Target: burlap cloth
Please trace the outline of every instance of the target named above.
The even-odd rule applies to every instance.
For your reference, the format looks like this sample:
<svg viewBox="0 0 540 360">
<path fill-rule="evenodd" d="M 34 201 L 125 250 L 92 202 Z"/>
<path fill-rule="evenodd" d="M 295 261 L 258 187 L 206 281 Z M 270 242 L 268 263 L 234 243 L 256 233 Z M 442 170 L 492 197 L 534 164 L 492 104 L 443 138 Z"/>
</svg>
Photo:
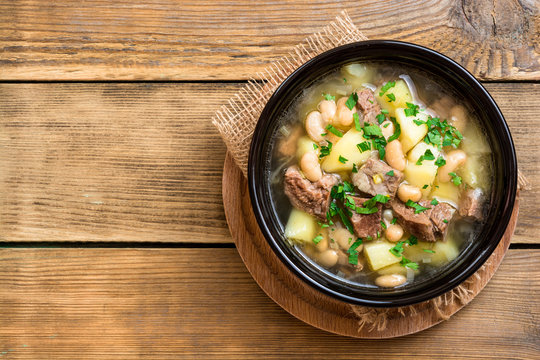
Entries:
<svg viewBox="0 0 540 360">
<path fill-rule="evenodd" d="M 256 75 L 263 82 L 252 80 L 215 113 L 212 122 L 218 129 L 226 145 L 228 150 L 243 173 L 247 176 L 247 168 L 249 148 L 254 130 L 259 117 L 269 98 L 280 84 L 296 69 L 310 59 L 332 48 L 358 41 L 367 40 L 366 36 L 361 33 L 351 20 L 345 10 L 339 16 L 320 31 L 308 37 L 299 44 L 286 56 L 273 63 L 261 73 Z M 471 301 L 474 296 L 472 288 L 473 283 L 483 274 L 490 265 L 489 259 L 477 272 L 462 284 L 450 291 L 438 297 L 422 303 L 409 306 L 394 308 L 375 308 L 351 305 L 351 309 L 358 319 L 359 330 L 367 326 L 370 331 L 375 330 L 381 331 L 386 328 L 388 320 L 399 316 L 406 317 L 422 311 L 426 306 L 434 309 L 440 320 L 447 320 L 455 302 L 465 305 Z M 528 183 L 523 175 L 519 174 L 520 188 L 529 188 Z"/>
</svg>

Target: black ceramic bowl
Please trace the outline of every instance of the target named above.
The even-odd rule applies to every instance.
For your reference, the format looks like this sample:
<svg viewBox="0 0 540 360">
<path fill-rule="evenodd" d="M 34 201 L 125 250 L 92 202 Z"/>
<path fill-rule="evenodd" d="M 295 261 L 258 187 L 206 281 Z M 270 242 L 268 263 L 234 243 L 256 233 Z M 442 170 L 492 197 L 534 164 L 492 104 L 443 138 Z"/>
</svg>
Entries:
<svg viewBox="0 0 540 360">
<path fill-rule="evenodd" d="M 454 61 L 432 50 L 410 43 L 374 40 L 348 44 L 323 53 L 304 64 L 288 77 L 278 88 L 269 100 L 260 117 L 254 133 L 249 155 L 248 173 L 249 189 L 253 210 L 263 234 L 280 260 L 293 271 L 295 275 L 318 290 L 341 300 L 355 304 L 378 307 L 402 306 L 420 302 L 439 296 L 460 284 L 475 272 L 488 258 L 497 246 L 508 225 L 514 205 L 517 181 L 517 163 L 512 138 L 504 118 L 492 97 L 470 73 Z M 494 157 L 494 173 L 492 191 L 486 223 L 479 237 L 446 268 L 427 280 L 397 289 L 379 289 L 352 283 L 331 275 L 311 263 L 285 240 L 283 227 L 278 218 L 273 204 L 270 180 L 271 138 L 277 129 L 278 119 L 299 93 L 323 75 L 348 63 L 358 61 L 390 61 L 419 68 L 436 78 L 441 78 L 458 93 L 469 99 L 472 106 L 487 132 Z"/>
</svg>

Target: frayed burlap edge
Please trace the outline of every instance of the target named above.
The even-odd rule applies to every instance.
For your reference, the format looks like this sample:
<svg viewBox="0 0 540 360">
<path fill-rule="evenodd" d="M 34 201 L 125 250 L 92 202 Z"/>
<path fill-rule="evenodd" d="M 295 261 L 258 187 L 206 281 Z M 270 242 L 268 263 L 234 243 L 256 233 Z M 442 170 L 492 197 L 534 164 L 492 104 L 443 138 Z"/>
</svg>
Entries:
<svg viewBox="0 0 540 360">
<path fill-rule="evenodd" d="M 270 97 L 276 89 L 293 71 L 312 58 L 328 50 L 345 44 L 368 39 L 357 29 L 345 10 L 335 20 L 325 27 L 321 31 L 310 36 L 293 48 L 289 55 L 280 59 L 255 76 L 266 83 L 260 83 L 252 79 L 246 85 L 215 113 L 212 122 L 217 128 L 236 164 L 246 177 L 249 149 L 253 133 L 260 115 Z M 438 320 L 447 320 L 454 312 L 457 305 L 466 305 L 473 299 L 476 294 L 472 288 L 476 281 L 480 281 L 482 276 L 490 265 L 489 259 L 478 271 L 461 285 L 438 297 L 422 303 L 398 308 L 378 308 L 364 307 L 351 305 L 352 311 L 358 319 L 358 329 L 359 333 L 365 326 L 370 331 L 384 331 L 390 320 L 398 317 L 415 316 L 423 312 L 427 308 L 433 309 Z M 522 173 L 518 171 L 519 188 L 527 191 L 531 188 L 529 182 Z"/>
<path fill-rule="evenodd" d="M 353 23 L 345 10 L 335 20 L 325 27 L 321 31 L 310 36 L 293 48 L 292 52 L 272 64 L 255 77 L 267 81 L 263 84 L 252 80 L 215 113 L 212 122 L 217 128 L 235 162 L 246 176 L 247 174 L 248 153 L 253 133 L 259 117 L 268 100 L 277 88 L 293 71 L 312 58 L 330 49 L 346 44 L 367 39 L 357 28 Z"/>
<path fill-rule="evenodd" d="M 474 297 L 478 293 L 474 291 L 473 287 L 477 286 L 476 282 L 481 281 L 483 275 L 489 267 L 491 262 L 488 260 L 481 268 L 462 284 L 450 291 L 436 298 L 417 304 L 395 308 L 375 308 L 350 305 L 351 309 L 358 319 L 358 333 L 367 326 L 369 332 L 376 331 L 384 331 L 387 327 L 388 322 L 392 319 L 399 317 L 412 317 L 425 312 L 426 309 L 434 310 L 435 322 L 448 320 L 455 311 L 458 305 L 466 306 Z"/>
</svg>

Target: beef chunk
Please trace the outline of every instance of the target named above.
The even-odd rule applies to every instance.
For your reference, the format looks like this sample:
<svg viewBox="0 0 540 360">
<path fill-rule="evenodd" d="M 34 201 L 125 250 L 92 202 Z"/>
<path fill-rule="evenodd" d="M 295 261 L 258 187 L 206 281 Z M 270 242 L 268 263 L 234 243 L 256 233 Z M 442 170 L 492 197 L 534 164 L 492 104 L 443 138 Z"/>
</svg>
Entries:
<svg viewBox="0 0 540 360">
<path fill-rule="evenodd" d="M 370 214 L 359 214 L 353 211 L 353 215 L 351 217 L 351 222 L 353 226 L 355 234 L 359 237 L 364 238 L 369 236 L 373 238 L 377 238 L 378 233 L 382 232 L 381 220 L 382 222 L 382 204 L 377 202 L 376 206 L 378 210 L 376 213 Z M 355 206 L 362 207 L 364 203 L 371 199 L 367 198 L 352 197 L 355 203 Z"/>
<path fill-rule="evenodd" d="M 322 220 L 326 220 L 326 213 L 328 210 L 330 202 L 330 189 L 339 182 L 336 176 L 326 174 L 318 181 L 314 183 L 303 177 L 297 166 L 291 166 L 286 170 L 284 181 L 284 191 L 290 200 L 293 206 Z"/>
<path fill-rule="evenodd" d="M 397 199 L 389 203 L 400 224 L 406 231 L 424 241 L 429 241 L 433 242 L 440 238 L 444 240 L 447 231 L 448 225 L 455 212 L 454 208 L 448 204 L 444 203 L 440 203 L 434 206 L 427 201 L 419 201 L 420 205 L 429 209 L 416 215 L 414 209 L 405 205 L 405 204 Z"/>
<path fill-rule="evenodd" d="M 464 217 L 472 218 L 478 221 L 482 221 L 484 216 L 483 215 L 483 207 L 484 197 L 482 191 L 479 189 L 468 189 L 461 197 L 459 207 L 459 214 Z"/>
<path fill-rule="evenodd" d="M 456 210 L 450 205 L 446 203 L 440 203 L 432 207 L 428 210 L 426 212 L 433 224 L 435 232 L 438 237 L 445 238 L 449 223 L 453 216 Z M 421 206 L 429 207 L 429 205 L 423 205 Z"/>
<path fill-rule="evenodd" d="M 372 124 L 377 124 L 376 117 L 381 111 L 381 109 L 374 96 L 374 93 L 369 89 L 364 89 L 356 93 L 358 97 L 357 106 L 358 108 L 363 115 L 363 121 L 368 122 Z"/>
<path fill-rule="evenodd" d="M 414 209 L 406 206 L 404 203 L 396 199 L 389 203 L 400 225 L 409 233 L 425 241 L 436 241 L 434 228 L 429 216 L 424 212 L 416 214 Z"/>
<path fill-rule="evenodd" d="M 382 161 L 377 159 L 370 158 L 366 162 L 357 172 L 352 174 L 352 181 L 357 188 L 363 192 L 370 194 L 374 196 L 378 194 L 387 195 L 392 199 L 395 195 L 398 188 L 404 176 L 402 172 L 394 169 Z M 394 176 L 387 175 L 388 172 L 394 170 Z M 375 175 L 379 180 L 383 180 L 379 183 L 376 183 Z"/>
</svg>

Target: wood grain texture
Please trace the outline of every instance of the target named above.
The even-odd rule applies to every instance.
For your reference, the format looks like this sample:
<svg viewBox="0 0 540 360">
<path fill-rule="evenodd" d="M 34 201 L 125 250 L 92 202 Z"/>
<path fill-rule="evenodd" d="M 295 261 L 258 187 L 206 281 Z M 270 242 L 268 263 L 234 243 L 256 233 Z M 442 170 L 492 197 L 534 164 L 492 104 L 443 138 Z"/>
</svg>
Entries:
<svg viewBox="0 0 540 360">
<path fill-rule="evenodd" d="M 0 352 L 3 359 L 57 359 L 116 358 L 120 359 L 173 358 L 193 358 L 336 359 L 366 358 L 435 359 L 495 358 L 534 359 L 540 355 L 540 250 L 510 250 L 501 267 L 487 287 L 474 301 L 448 321 L 415 335 L 390 340 L 362 340 L 333 335 L 307 325 L 285 312 L 262 292 L 246 270 L 235 249 L 0 249 Z"/>
<path fill-rule="evenodd" d="M 381 330 L 371 323 L 360 328 L 358 324 L 360 318 L 351 311 L 351 305 L 333 298 L 315 290 L 297 277 L 293 273 L 275 254 L 261 232 L 251 206 L 247 181 L 235 163 L 231 154 L 227 154 L 224 167 L 223 184 L 223 198 L 227 222 L 238 251 L 244 263 L 257 283 L 273 300 L 290 313 L 301 320 L 318 328 L 341 335 L 362 338 L 390 338 L 404 336 L 427 329 L 443 321 L 442 313 L 446 319 L 464 307 L 466 301 L 460 302 L 452 297 L 458 293 L 441 295 L 440 305 L 435 309 L 432 302 L 427 301 L 421 304 L 402 308 L 402 313 L 387 313 L 386 325 Z M 471 297 L 476 297 L 490 280 L 502 261 L 508 249 L 516 225 L 519 208 L 519 195 L 506 231 L 495 250 L 486 262 L 484 268 L 479 270 L 462 285 L 463 289 L 468 291 Z M 365 307 L 356 307 L 360 311 L 364 311 Z M 372 310 L 373 317 L 377 315 L 376 310 Z"/>
<path fill-rule="evenodd" d="M 0 85 L 0 241 L 150 241 L 185 242 L 231 242 L 223 211 L 221 192 L 221 180 L 225 148 L 210 120 L 214 111 L 240 88 L 241 84 L 4 84 Z M 540 84 L 487 84 L 488 88 L 498 102 L 510 125 L 517 148 L 520 166 L 532 183 L 532 190 L 523 194 L 519 222 L 513 242 L 539 243 L 540 217 L 537 210 L 540 199 L 540 142 L 529 140 L 540 138 L 537 114 L 540 98 L 531 95 L 540 92 Z"/>
<path fill-rule="evenodd" d="M 540 6 L 534 1 L 496 0 L 465 0 L 379 1 L 375 0 L 355 1 L 322 0 L 316 1 L 297 0 L 284 2 L 271 0 L 250 1 L 211 1 L 149 0 L 141 4 L 126 0 L 113 1 L 95 0 L 82 2 L 73 0 L 41 2 L 26 0 L 1 0 L 0 8 L 0 79 L 90 80 L 95 79 L 208 79 L 245 79 L 253 77 L 267 65 L 290 51 L 291 47 L 335 18 L 342 10 L 347 9 L 355 24 L 370 38 L 403 40 L 431 47 L 457 60 L 482 79 L 540 79 Z"/>
</svg>

